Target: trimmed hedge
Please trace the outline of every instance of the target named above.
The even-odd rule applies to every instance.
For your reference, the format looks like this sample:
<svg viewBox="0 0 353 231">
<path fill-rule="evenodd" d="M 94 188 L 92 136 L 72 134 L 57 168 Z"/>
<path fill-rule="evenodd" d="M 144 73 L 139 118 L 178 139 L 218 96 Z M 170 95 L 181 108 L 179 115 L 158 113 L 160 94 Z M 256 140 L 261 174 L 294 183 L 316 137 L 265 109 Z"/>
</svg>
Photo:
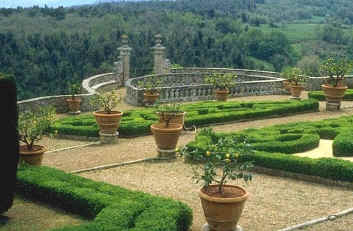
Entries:
<svg viewBox="0 0 353 231">
<path fill-rule="evenodd" d="M 248 102 L 244 103 L 232 101 L 228 102 L 222 102 L 208 101 L 191 104 L 186 104 L 182 106 L 186 112 L 185 125 L 190 126 L 194 125 L 199 126 L 217 123 L 255 119 L 260 118 L 313 111 L 318 111 L 318 102 L 315 100 L 304 100 L 300 101 L 290 100 L 285 101 L 271 102 Z M 150 125 L 158 121 L 158 117 L 153 109 L 142 109 L 138 110 L 131 110 L 124 113 L 120 125 L 119 132 L 121 136 L 138 136 L 150 134 Z M 98 137 L 98 128 L 93 115 L 80 115 L 78 116 L 71 116 L 57 120 L 51 128 L 51 133 L 56 131 L 60 134 L 93 137 Z"/>
<path fill-rule="evenodd" d="M 17 126 L 18 120 L 16 89 L 16 85 L 12 78 L 4 78 L 0 72 L 0 90 L 1 108 L 2 112 L 0 114 L 1 139 L 1 145 L 3 152 L 1 156 L 0 167 L 0 181 L 2 185 L 0 192 L 0 214 L 8 210 L 12 206 L 14 195 L 16 180 L 16 175 L 17 167 L 19 156 L 19 146 Z"/>
<path fill-rule="evenodd" d="M 88 218 L 93 218 L 93 221 L 77 226 L 69 226 L 57 229 L 54 231 L 115 231 L 119 230 L 140 231 L 187 231 L 192 223 L 192 210 L 186 205 L 180 202 L 147 194 L 142 192 L 133 191 L 101 182 L 96 182 L 82 177 L 69 174 L 59 170 L 47 167 L 35 167 L 26 165 L 19 168 L 18 173 L 18 182 L 17 191 L 27 197 L 35 198 L 57 206 L 71 212 L 76 213 Z"/>
<path fill-rule="evenodd" d="M 209 145 L 217 142 L 220 137 L 227 136 L 232 136 L 236 138 L 247 137 L 247 142 L 250 143 L 255 150 L 255 154 L 241 157 L 245 160 L 253 160 L 255 165 L 275 169 L 328 178 L 334 180 L 348 181 L 353 182 L 353 162 L 331 158 L 313 159 L 287 155 L 310 150 L 318 146 L 320 138 L 334 139 L 333 149 L 336 156 L 353 156 L 353 133 L 350 131 L 353 123 L 353 116 L 345 116 L 335 119 L 330 119 L 314 122 L 300 122 L 277 125 L 259 129 L 247 129 L 240 132 L 230 133 L 220 133 L 202 132 L 197 135 L 194 141 L 186 145 L 190 148 L 198 151 L 193 152 L 191 156 L 186 156 L 186 160 L 193 161 L 196 159 L 193 155 L 204 155 Z"/>
<path fill-rule="evenodd" d="M 325 101 L 326 99 L 324 94 L 323 91 L 311 91 L 308 93 L 308 97 L 312 99 L 315 99 L 321 101 Z M 348 101 L 352 101 L 353 99 L 353 89 L 347 89 L 345 92 L 345 94 L 343 100 Z"/>
<path fill-rule="evenodd" d="M 333 143 L 333 152 L 334 156 L 353 156 L 353 133 L 351 132 L 344 132 L 346 133 L 339 134 L 335 139 Z"/>
</svg>

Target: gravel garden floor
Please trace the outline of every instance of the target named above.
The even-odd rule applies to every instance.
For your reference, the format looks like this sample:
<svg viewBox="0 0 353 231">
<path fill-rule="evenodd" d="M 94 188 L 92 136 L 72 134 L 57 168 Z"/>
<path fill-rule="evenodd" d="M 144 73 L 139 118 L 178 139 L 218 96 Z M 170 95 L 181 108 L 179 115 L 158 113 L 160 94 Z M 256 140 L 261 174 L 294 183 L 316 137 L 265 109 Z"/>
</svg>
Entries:
<svg viewBox="0 0 353 231">
<path fill-rule="evenodd" d="M 281 177 L 277 177 L 260 174 L 256 174 L 252 183 L 245 186 L 251 195 L 240 222 L 245 231 L 269 231 L 276 230 L 341 211 L 353 207 L 353 191 L 348 189 L 317 184 Z M 197 193 L 200 186 L 192 183 L 190 166 L 179 160 L 168 162 L 146 162 L 104 170 L 81 173 L 81 176 L 122 186 L 131 189 L 140 190 L 154 194 L 170 197 L 185 202 L 193 209 L 194 215 L 193 231 L 199 231 L 205 222 Z M 93 144 L 89 146 L 45 154 L 43 164 L 61 169 L 67 172 L 109 164 L 120 163 L 158 156 L 152 135 L 128 139 L 119 139 L 119 144 L 109 145 L 103 145 Z M 353 102 L 344 102 L 341 112 L 327 112 L 323 110 L 325 104 L 320 102 L 320 112 L 295 115 L 291 116 L 211 126 L 216 131 L 236 131 L 248 128 L 254 128 L 299 121 L 313 121 L 353 114 Z M 327 222 L 304 230 L 337 231 L 353 231 L 353 222 L 352 215 L 331 222 Z M 49 150 L 86 144 L 90 142 L 45 138 L 40 143 L 49 144 Z M 243 101 L 288 99 L 288 96 L 261 96 L 257 97 L 242 97 L 236 99 Z M 194 139 L 195 132 L 183 132 L 178 144 L 182 146 Z M 123 103 L 119 108 L 123 111 L 128 108 Z M 16 202 L 15 205 L 9 212 L 17 207 Z"/>
</svg>

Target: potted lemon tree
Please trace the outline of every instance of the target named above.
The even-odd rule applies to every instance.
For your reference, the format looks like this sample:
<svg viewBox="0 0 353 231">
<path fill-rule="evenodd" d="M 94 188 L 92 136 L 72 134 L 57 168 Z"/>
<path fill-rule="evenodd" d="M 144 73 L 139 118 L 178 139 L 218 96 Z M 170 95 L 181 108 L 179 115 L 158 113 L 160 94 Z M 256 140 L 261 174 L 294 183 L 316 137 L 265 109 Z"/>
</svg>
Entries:
<svg viewBox="0 0 353 231">
<path fill-rule="evenodd" d="M 68 104 L 69 112 L 71 114 L 80 114 L 80 110 L 81 98 L 78 96 L 76 95 L 80 94 L 81 90 L 81 85 L 77 83 L 70 83 L 68 88 L 69 90 L 69 94 L 72 96 L 66 100 Z"/>
<path fill-rule="evenodd" d="M 159 79 L 155 79 L 157 78 L 153 75 L 150 77 L 146 77 L 146 79 L 138 81 L 138 87 L 143 89 L 144 91 L 144 101 L 145 105 L 151 105 L 155 104 L 155 103 L 159 97 L 159 90 L 162 85 L 162 81 Z"/>
<path fill-rule="evenodd" d="M 290 68 L 288 72 L 290 84 L 290 88 L 291 96 L 294 98 L 300 98 L 301 94 L 304 89 L 303 83 L 305 82 L 306 78 L 306 77 L 298 67 L 292 67 L 294 68 Z"/>
<path fill-rule="evenodd" d="M 178 123 L 184 126 L 184 122 L 186 113 L 183 109 L 182 105 L 178 103 L 172 103 L 170 104 L 165 104 L 157 105 L 156 108 L 157 108 L 156 113 L 159 117 L 159 122 L 161 123 L 165 123 L 166 118 L 169 119 L 169 116 L 166 115 L 170 115 L 171 119 L 167 122 L 170 123 Z"/>
<path fill-rule="evenodd" d="M 176 148 L 179 137 L 183 128 L 183 126 L 180 122 L 176 121 L 177 114 L 180 112 L 177 105 L 173 104 L 166 104 L 158 107 L 156 112 L 160 117 L 160 121 L 157 123 L 151 125 L 150 127 L 155 139 L 156 144 L 158 148 L 158 152 L 160 157 L 176 158 Z"/>
<path fill-rule="evenodd" d="M 205 142 L 205 146 L 201 148 L 186 145 L 178 152 L 185 158 L 192 156 L 192 160 L 199 164 L 191 164 L 193 171 L 193 178 L 196 183 L 202 183 L 202 187 L 199 192 L 199 195 L 207 223 L 203 230 L 237 230 L 238 223 L 246 201 L 250 194 L 240 185 L 228 183 L 231 181 L 236 182 L 239 178 L 247 182 L 252 181 L 252 175 L 250 171 L 253 166 L 252 162 L 242 161 L 242 155 L 247 155 L 252 153 L 252 149 L 247 142 L 245 137 L 239 137 L 237 138 L 229 136 L 218 138 L 210 128 L 200 130 L 199 135 L 203 133 L 207 133 L 218 140 L 214 142 Z"/>
<path fill-rule="evenodd" d="M 292 92 L 291 91 L 291 83 L 290 79 L 291 69 L 290 67 L 286 67 L 286 69 L 285 67 L 281 73 L 280 72 L 280 77 L 284 79 L 282 83 L 283 83 L 283 86 L 288 93 Z"/>
<path fill-rule="evenodd" d="M 34 165 L 41 165 L 43 155 L 47 149 L 43 145 L 38 145 L 35 143 L 42 139 L 43 135 L 47 132 L 50 126 L 55 119 L 55 108 L 51 107 L 43 107 L 39 109 L 34 111 L 26 111 L 19 114 L 18 122 L 19 140 L 24 144 L 21 144 L 19 150 L 20 156 L 20 160 L 28 163 Z"/>
<path fill-rule="evenodd" d="M 121 100 L 121 96 L 117 94 L 113 91 L 107 93 L 103 94 L 98 94 L 91 98 L 90 103 L 94 108 L 99 108 L 100 110 L 93 112 L 93 114 L 99 127 L 101 134 L 116 134 L 119 127 L 121 118 L 124 112 L 113 110 L 118 104 Z"/>
<path fill-rule="evenodd" d="M 229 93 L 229 89 L 237 84 L 236 83 L 235 81 L 237 77 L 238 76 L 232 73 L 213 73 L 205 78 L 205 83 L 208 84 L 212 85 L 212 86 L 215 90 L 215 96 L 218 101 L 227 101 L 227 100 Z"/>
<path fill-rule="evenodd" d="M 321 66 L 321 72 L 328 77 L 327 81 L 321 86 L 324 92 L 327 102 L 334 102 L 340 105 L 347 87 L 345 83 L 345 77 L 346 73 L 352 69 L 352 62 L 345 59 L 332 58 L 328 58 Z"/>
</svg>

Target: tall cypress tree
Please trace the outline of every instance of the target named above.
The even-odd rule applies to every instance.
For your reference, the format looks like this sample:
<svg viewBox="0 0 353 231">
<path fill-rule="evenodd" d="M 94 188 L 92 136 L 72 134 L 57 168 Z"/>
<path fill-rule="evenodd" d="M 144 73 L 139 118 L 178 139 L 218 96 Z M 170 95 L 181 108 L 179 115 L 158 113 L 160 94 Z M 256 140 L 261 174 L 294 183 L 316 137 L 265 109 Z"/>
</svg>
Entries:
<svg viewBox="0 0 353 231">
<path fill-rule="evenodd" d="M 0 114 L 0 123 L 1 131 L 2 135 L 0 141 L 1 150 L 0 173 L 1 190 L 0 191 L 0 214 L 8 210 L 12 206 L 16 182 L 16 177 L 17 167 L 19 156 L 19 146 L 17 124 L 18 114 L 17 107 L 16 86 L 14 81 L 12 78 L 6 77 L 0 74 L 0 95 L 2 112 Z"/>
</svg>

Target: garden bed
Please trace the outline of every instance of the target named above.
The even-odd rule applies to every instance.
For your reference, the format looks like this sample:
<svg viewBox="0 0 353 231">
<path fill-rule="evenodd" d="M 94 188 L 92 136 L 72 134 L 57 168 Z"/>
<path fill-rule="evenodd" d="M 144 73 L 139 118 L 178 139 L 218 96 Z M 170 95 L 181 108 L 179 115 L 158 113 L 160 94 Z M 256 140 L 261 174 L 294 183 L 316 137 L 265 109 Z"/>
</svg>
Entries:
<svg viewBox="0 0 353 231">
<path fill-rule="evenodd" d="M 190 208 L 184 204 L 173 200 L 154 196 L 141 192 L 133 191 L 101 182 L 97 182 L 77 176 L 65 173 L 59 170 L 46 167 L 39 167 L 21 166 L 18 171 L 18 192 L 28 198 L 34 198 L 54 205 L 92 220 L 79 226 L 68 226 L 63 228 L 55 229 L 57 231 L 75 231 L 118 230 L 144 231 L 148 230 L 153 231 L 161 230 L 168 231 L 187 231 L 192 221 L 192 212 Z"/>
<path fill-rule="evenodd" d="M 300 113 L 318 111 L 318 102 L 315 100 L 304 100 L 300 101 L 291 100 L 272 102 L 271 101 L 263 102 L 239 102 L 235 101 L 225 102 L 221 102 L 209 101 L 182 105 L 186 113 L 185 126 L 203 126 L 216 123 L 221 123 L 235 121 L 240 121 L 288 115 L 296 113 Z M 154 109 L 138 109 L 124 112 L 123 118 L 120 123 L 119 133 L 121 137 L 130 137 L 151 134 L 150 129 L 150 125 L 157 122 L 158 119 Z M 56 132 L 60 135 L 71 135 L 89 137 L 98 137 L 98 127 L 92 114 L 85 114 L 87 115 L 71 116 L 57 120 L 51 128 L 51 132 Z"/>
<path fill-rule="evenodd" d="M 320 139 L 334 139 L 333 147 L 334 155 L 343 156 L 353 156 L 352 144 L 353 140 L 353 132 L 350 130 L 353 125 L 353 116 L 346 116 L 335 119 L 330 119 L 314 122 L 301 122 L 278 125 L 257 129 L 247 129 L 241 132 L 229 133 L 214 133 L 210 131 L 206 131 L 199 133 L 195 140 L 189 143 L 188 147 L 195 150 L 193 154 L 185 157 L 191 161 L 197 160 L 197 155 L 204 155 L 209 145 L 215 143 L 220 137 L 231 136 L 242 141 L 246 136 L 248 141 L 256 151 L 251 155 L 247 155 L 240 157 L 244 160 L 249 160 L 253 161 L 255 165 L 268 168 L 321 177 L 334 180 L 353 182 L 353 162 L 330 158 L 324 158 L 314 159 L 287 155 L 310 150 L 318 146 Z"/>
</svg>

